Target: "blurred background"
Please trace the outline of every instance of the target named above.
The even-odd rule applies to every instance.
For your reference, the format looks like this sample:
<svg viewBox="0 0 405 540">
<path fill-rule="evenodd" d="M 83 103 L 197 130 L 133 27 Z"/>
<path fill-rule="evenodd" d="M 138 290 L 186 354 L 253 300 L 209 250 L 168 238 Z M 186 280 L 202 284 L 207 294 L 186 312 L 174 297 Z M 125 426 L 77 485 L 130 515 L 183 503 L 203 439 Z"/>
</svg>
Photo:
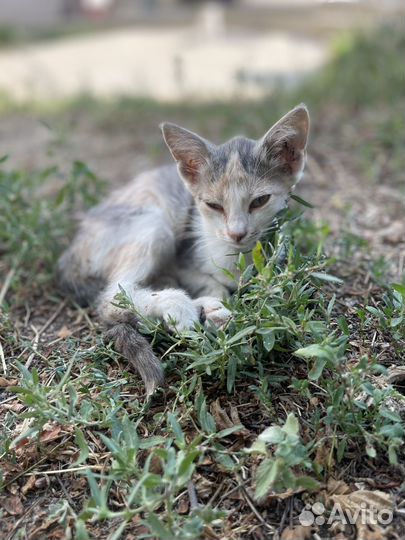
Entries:
<svg viewBox="0 0 405 540">
<path fill-rule="evenodd" d="M 46 100 L 73 96 L 83 92 L 100 97 L 111 97 L 124 94 L 168 101 L 253 98 L 268 94 L 277 84 L 294 85 L 304 76 L 318 69 L 327 59 L 331 44 L 337 37 L 354 29 L 367 29 L 399 16 L 402 0 L 331 0 L 221 0 L 208 2 L 201 0 L 51 0 L 2 0 L 0 4 L 0 39 L 4 49 L 0 58 L 0 87 L 18 101 L 37 99 Z"/>
<path fill-rule="evenodd" d="M 313 124 L 307 175 L 299 190 L 315 204 L 314 219 L 327 221 L 332 232 L 344 229 L 374 243 L 374 247 L 397 261 L 405 235 L 403 220 L 404 67 L 403 0 L 215 0 L 38 0 L 0 0 L 0 153 L 9 155 L 4 167 L 35 170 L 57 164 L 60 174 L 53 177 L 46 191 L 50 196 L 74 160 L 82 161 L 109 183 L 122 183 L 138 172 L 169 159 L 157 126 L 163 120 L 175 121 L 217 142 L 240 132 L 257 139 L 283 114 L 298 102 L 305 101 L 310 108 Z M 394 241 L 395 249 L 383 250 Z"/>
</svg>

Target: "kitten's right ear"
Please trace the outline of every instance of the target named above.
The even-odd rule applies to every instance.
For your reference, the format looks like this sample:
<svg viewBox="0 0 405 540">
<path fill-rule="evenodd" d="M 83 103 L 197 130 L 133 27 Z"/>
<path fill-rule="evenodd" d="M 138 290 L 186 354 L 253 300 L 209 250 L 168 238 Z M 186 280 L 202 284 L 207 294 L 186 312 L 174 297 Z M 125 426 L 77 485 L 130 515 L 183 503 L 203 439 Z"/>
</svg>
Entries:
<svg viewBox="0 0 405 540">
<path fill-rule="evenodd" d="M 210 151 L 211 143 L 205 140 L 194 133 L 176 125 L 171 123 L 164 123 L 160 125 L 164 139 L 172 155 L 178 166 L 179 172 L 185 181 L 194 184 L 198 181 L 202 169 L 210 160 Z"/>
<path fill-rule="evenodd" d="M 277 168 L 281 173 L 292 178 L 297 181 L 301 175 L 305 163 L 306 149 L 309 131 L 309 114 L 305 105 L 301 104 L 290 111 L 277 122 L 265 135 L 258 143 L 258 147 L 259 151 L 266 161 L 275 169 Z"/>
</svg>

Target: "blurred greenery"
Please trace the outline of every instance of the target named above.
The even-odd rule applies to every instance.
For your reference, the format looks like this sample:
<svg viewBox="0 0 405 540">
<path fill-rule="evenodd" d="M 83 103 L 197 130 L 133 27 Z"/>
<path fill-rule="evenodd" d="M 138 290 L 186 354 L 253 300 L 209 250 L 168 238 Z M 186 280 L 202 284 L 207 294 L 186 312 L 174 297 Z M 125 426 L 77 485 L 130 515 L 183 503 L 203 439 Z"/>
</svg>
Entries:
<svg viewBox="0 0 405 540">
<path fill-rule="evenodd" d="M 100 21 L 78 20 L 71 22 L 66 22 L 63 24 L 58 24 L 50 28 L 37 28 L 19 27 L 8 25 L 0 25 L 0 49 L 5 48 L 30 44 L 34 42 L 42 42 L 62 39 L 67 37 L 71 37 L 85 35 L 96 32 L 102 32 L 111 28 L 111 24 Z"/>
<path fill-rule="evenodd" d="M 388 25 L 380 28 L 376 31 L 365 33 L 345 34 L 335 43 L 332 60 L 326 67 L 303 88 L 309 102 L 315 104 L 333 101 L 353 107 L 364 107 L 379 103 L 385 103 L 396 106 L 403 97 L 404 85 L 404 72 L 403 55 L 405 48 L 405 36 L 402 29 Z"/>
</svg>

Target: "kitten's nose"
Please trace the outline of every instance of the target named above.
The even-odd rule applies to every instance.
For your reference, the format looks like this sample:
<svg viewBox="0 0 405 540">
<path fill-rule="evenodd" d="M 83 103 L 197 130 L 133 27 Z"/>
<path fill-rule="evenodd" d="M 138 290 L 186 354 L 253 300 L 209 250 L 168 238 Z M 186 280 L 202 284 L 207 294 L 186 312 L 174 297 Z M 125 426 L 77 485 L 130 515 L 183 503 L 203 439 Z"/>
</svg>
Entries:
<svg viewBox="0 0 405 540">
<path fill-rule="evenodd" d="M 247 231 L 242 231 L 244 232 L 239 231 L 237 232 L 229 232 L 228 234 L 231 239 L 237 243 L 241 242 L 243 239 L 244 238 L 246 237 Z"/>
</svg>

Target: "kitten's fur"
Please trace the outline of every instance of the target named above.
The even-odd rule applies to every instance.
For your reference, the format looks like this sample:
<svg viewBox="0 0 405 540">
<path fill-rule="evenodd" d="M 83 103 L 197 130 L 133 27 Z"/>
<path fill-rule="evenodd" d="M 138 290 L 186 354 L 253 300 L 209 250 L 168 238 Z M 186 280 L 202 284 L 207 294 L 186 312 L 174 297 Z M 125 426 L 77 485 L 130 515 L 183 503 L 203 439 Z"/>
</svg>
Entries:
<svg viewBox="0 0 405 540">
<path fill-rule="evenodd" d="M 107 336 L 115 342 L 115 346 L 142 375 L 148 395 L 163 381 L 162 368 L 146 340 L 136 331 L 137 319 L 133 314 L 113 306 L 112 302 L 120 287 L 124 289 L 139 312 L 144 316 L 161 318 L 173 330 L 190 329 L 202 314 L 219 326 L 231 316 L 220 300 L 229 294 L 233 285 L 220 269 L 225 268 L 232 270 L 240 252 L 250 250 L 271 224 L 276 214 L 286 206 L 291 189 L 301 176 L 304 166 L 309 124 L 308 112 L 303 104 L 288 113 L 257 141 L 238 136 L 218 146 L 174 124 L 166 123 L 161 126 L 164 139 L 177 165 L 167 166 L 138 175 L 132 182 L 112 193 L 106 201 L 88 212 L 73 243 L 60 259 L 59 268 L 63 284 L 81 304 L 97 300 L 98 312 L 108 328 Z"/>
</svg>

